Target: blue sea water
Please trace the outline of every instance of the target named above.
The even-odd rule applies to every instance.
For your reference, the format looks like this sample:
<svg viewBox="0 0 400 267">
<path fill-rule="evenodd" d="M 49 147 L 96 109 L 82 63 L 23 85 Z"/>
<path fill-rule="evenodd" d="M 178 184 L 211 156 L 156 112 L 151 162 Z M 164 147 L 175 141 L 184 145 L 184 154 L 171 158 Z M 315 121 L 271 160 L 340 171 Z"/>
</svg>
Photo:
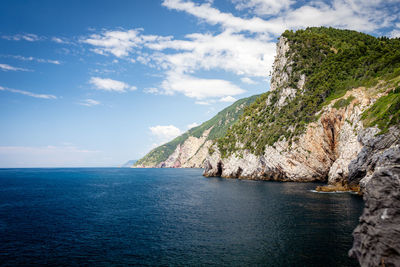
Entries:
<svg viewBox="0 0 400 267">
<path fill-rule="evenodd" d="M 91 265 L 102 266 L 141 265 L 174 266 L 178 265 L 259 266 L 357 266 L 357 262 L 346 255 L 352 244 L 352 231 L 356 226 L 363 207 L 362 198 L 351 194 L 321 194 L 310 192 L 318 184 L 308 183 L 288 183 L 253 181 L 202 177 L 202 169 L 130 169 L 108 168 L 78 168 L 74 169 L 0 169 L 0 264 L 6 266 L 25 265 Z"/>
</svg>

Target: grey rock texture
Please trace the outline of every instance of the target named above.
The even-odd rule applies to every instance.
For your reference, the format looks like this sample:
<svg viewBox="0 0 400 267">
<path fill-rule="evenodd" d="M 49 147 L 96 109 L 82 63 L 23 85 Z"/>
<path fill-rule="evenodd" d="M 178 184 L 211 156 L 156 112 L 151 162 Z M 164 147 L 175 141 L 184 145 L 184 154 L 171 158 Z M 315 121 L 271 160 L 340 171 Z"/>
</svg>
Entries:
<svg viewBox="0 0 400 267">
<path fill-rule="evenodd" d="M 374 172 L 377 167 L 382 166 L 394 159 L 390 159 L 391 151 L 390 147 L 394 149 L 400 145 L 400 130 L 395 127 L 391 127 L 388 133 L 382 135 L 378 135 L 380 129 L 374 128 L 370 128 L 360 131 L 358 137 L 358 141 L 362 144 L 363 148 L 354 160 L 348 165 L 349 173 L 348 177 L 350 185 L 360 185 L 363 190 L 371 179 Z"/>
<path fill-rule="evenodd" d="M 368 149 L 380 148 L 391 145 L 385 141 L 391 140 L 392 136 L 389 134 L 375 138 L 368 139 L 370 147 L 364 147 L 363 151 L 359 156 L 352 164 L 352 179 L 359 179 L 364 174 L 374 170 L 368 181 L 364 185 L 364 195 L 365 207 L 358 226 L 353 233 L 354 239 L 353 248 L 350 250 L 349 255 L 358 259 L 361 266 L 400 266 L 400 148 L 398 144 L 392 145 L 383 151 L 375 150 L 376 153 L 366 154 Z"/>
<path fill-rule="evenodd" d="M 304 134 L 300 136 L 298 142 L 293 142 L 291 146 L 287 140 L 279 141 L 272 146 L 266 146 L 264 155 L 258 156 L 253 154 L 248 151 L 242 151 L 242 155 L 232 155 L 226 158 L 222 158 L 216 146 L 214 148 L 215 152 L 206 158 L 204 176 L 220 176 L 228 178 L 253 179 L 260 180 L 299 181 L 327 181 L 331 184 L 333 184 L 347 180 L 347 167 L 351 160 L 355 158 L 361 149 L 361 145 L 357 140 L 357 131 L 362 128 L 360 118 L 361 113 L 366 104 L 357 100 L 346 108 L 338 110 L 332 107 L 333 103 L 324 109 L 319 120 L 308 125 Z"/>
<path fill-rule="evenodd" d="M 289 78 L 290 72 L 287 68 L 288 65 L 289 67 L 292 63 L 293 62 L 289 62 L 289 58 L 287 55 L 290 49 L 288 40 L 284 37 L 280 37 L 278 42 L 277 45 L 276 51 L 277 53 L 274 61 L 273 68 L 273 75 L 271 78 L 270 90 L 273 91 L 281 87 L 286 83 L 288 82 Z"/>
<path fill-rule="evenodd" d="M 160 168 L 203 168 L 203 163 L 208 153 L 208 150 L 213 141 L 209 140 L 206 140 L 212 128 L 210 128 L 204 132 L 202 136 L 198 138 L 191 135 L 182 145 L 180 144 L 176 147 L 175 151 L 170 155 L 166 161 L 162 162 L 155 167 Z"/>
</svg>

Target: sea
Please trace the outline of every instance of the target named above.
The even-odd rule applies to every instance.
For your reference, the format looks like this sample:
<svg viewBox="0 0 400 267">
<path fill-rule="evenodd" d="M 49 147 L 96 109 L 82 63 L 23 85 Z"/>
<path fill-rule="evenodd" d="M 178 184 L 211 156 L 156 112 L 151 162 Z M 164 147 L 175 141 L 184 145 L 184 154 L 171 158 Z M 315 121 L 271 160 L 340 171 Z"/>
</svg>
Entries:
<svg viewBox="0 0 400 267">
<path fill-rule="evenodd" d="M 362 212 L 363 202 L 360 196 L 348 193 L 317 193 L 312 190 L 322 184 L 257 181 L 202 177 L 202 169 L 140 169 L 118 168 L 38 168 L 32 169 L 0 169 L 0 266 L 37 266 L 41 265 L 60 266 L 237 266 L 358 266 L 357 260 L 347 257 L 353 241 L 352 233 Z"/>
</svg>

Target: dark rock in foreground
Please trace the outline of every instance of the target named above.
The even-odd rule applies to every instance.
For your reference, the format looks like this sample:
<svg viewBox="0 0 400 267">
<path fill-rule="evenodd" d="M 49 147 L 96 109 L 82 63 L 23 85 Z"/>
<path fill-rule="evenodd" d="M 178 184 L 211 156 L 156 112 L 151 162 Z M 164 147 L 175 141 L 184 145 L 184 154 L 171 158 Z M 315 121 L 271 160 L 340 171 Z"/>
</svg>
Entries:
<svg viewBox="0 0 400 267">
<path fill-rule="evenodd" d="M 400 141 L 393 138 L 393 134 L 397 132 L 393 129 L 392 133 L 375 137 L 365 148 L 359 155 L 357 159 L 349 165 L 350 179 L 350 183 L 358 182 L 362 185 L 364 194 L 365 207 L 358 226 L 353 233 L 354 239 L 353 248 L 350 250 L 349 255 L 358 259 L 361 266 L 400 266 L 400 147 L 397 143 Z"/>
</svg>

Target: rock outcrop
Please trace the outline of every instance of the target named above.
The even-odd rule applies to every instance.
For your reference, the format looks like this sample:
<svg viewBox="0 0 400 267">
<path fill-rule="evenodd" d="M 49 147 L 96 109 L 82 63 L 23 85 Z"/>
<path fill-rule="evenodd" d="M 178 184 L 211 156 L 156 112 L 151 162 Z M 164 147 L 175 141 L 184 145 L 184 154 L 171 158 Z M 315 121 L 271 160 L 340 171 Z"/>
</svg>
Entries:
<svg viewBox="0 0 400 267">
<path fill-rule="evenodd" d="M 155 167 L 160 168 L 203 168 L 203 163 L 208 153 L 208 150 L 213 141 L 207 140 L 212 127 L 204 132 L 202 136 L 198 138 L 193 136 L 189 136 L 184 142 L 183 144 L 179 144 L 176 148 L 174 152 L 170 155 L 166 161 L 160 163 Z"/>
<path fill-rule="evenodd" d="M 353 248 L 350 250 L 349 255 L 358 259 L 362 266 L 400 266 L 400 138 L 400 131 L 393 127 L 388 134 L 375 136 L 375 129 L 368 129 L 360 136 L 360 140 L 364 145 L 362 150 L 354 161 L 349 166 L 350 173 L 349 175 L 350 183 L 360 183 L 362 187 L 364 195 L 365 207 L 358 226 L 353 233 L 354 239 Z"/>
<path fill-rule="evenodd" d="M 358 140 L 363 147 L 359 154 L 357 156 L 349 165 L 349 177 L 348 175 L 349 184 L 359 184 L 363 190 L 366 188 L 376 169 L 395 161 L 391 157 L 400 144 L 400 131 L 397 127 L 393 127 L 385 134 L 379 135 L 379 129 L 375 127 L 362 130 L 358 136 Z"/>
<path fill-rule="evenodd" d="M 219 176 L 230 178 L 289 181 L 327 181 L 331 184 L 347 184 L 348 166 L 361 150 L 362 144 L 357 140 L 358 132 L 364 128 L 361 121 L 361 113 L 368 108 L 376 96 L 371 96 L 363 86 L 349 91 L 342 97 L 337 99 L 322 109 L 318 120 L 307 125 L 305 132 L 299 136 L 297 141 L 287 140 L 279 140 L 271 146 L 266 146 L 263 155 L 256 155 L 247 150 L 242 150 L 240 154 L 235 153 L 223 159 L 216 145 L 214 148 L 215 152 L 207 157 L 204 166 L 204 176 Z M 292 68 L 293 63 L 290 59 L 290 48 L 286 38 L 281 37 L 277 45 L 277 52 L 271 80 L 271 90 L 277 92 L 277 101 L 273 104 L 276 108 L 280 108 L 293 99 L 297 91 L 303 91 L 306 78 L 305 74 L 300 75 L 296 88 L 289 87 L 289 78 L 294 75 Z M 346 106 L 339 108 L 334 107 L 336 102 L 352 97 L 352 101 Z M 266 101 L 269 105 L 271 101 L 271 94 Z M 237 147 L 243 146 L 238 139 Z"/>
<path fill-rule="evenodd" d="M 370 100 L 361 87 L 345 94 L 344 99 L 349 95 L 358 95 L 347 107 L 339 109 L 333 108 L 334 102 L 324 108 L 318 121 L 308 125 L 304 134 L 300 136 L 298 141 L 291 144 L 286 140 L 277 142 L 272 146 L 267 146 L 264 155 L 257 156 L 245 150 L 242 155 L 232 155 L 227 158 L 222 158 L 218 150 L 206 158 L 204 176 L 220 176 L 230 178 L 291 181 L 328 181 L 332 184 L 344 181 L 347 177 L 349 163 L 355 158 L 360 151 L 362 146 L 357 140 L 357 133 L 362 127 L 360 120 L 361 112 L 369 105 Z"/>
<path fill-rule="evenodd" d="M 136 162 L 132 167 L 137 168 L 202 168 L 205 159 L 208 153 L 209 148 L 215 139 L 221 137 L 231 125 L 235 123 L 242 113 L 245 108 L 255 101 L 258 96 L 254 96 L 238 100 L 230 106 L 226 108 L 209 120 L 196 127 L 189 130 L 182 135 L 167 143 L 156 148 L 151 151 L 141 159 Z"/>
<path fill-rule="evenodd" d="M 324 51 L 323 45 L 314 53 L 306 47 L 322 36 L 307 39 L 311 31 L 300 37 L 292 33 L 287 34 L 295 38 L 291 41 L 282 36 L 277 45 L 277 53 L 272 74 L 270 94 L 260 101 L 235 124 L 224 138 L 219 139 L 212 149 L 212 153 L 205 160 L 204 176 L 219 176 L 229 178 L 288 181 L 326 181 L 329 185 L 318 189 L 327 192 L 352 189 L 362 194 L 365 202 L 365 207 L 358 226 L 354 231 L 354 243 L 349 255 L 358 259 L 361 266 L 400 266 L 400 72 L 389 70 L 390 75 L 378 80 L 377 75 L 382 74 L 374 70 L 374 83 L 354 81 L 366 73 L 363 65 L 356 74 L 347 78 L 353 81 L 348 83 L 345 90 L 341 87 L 346 73 L 339 69 L 332 68 L 337 72 L 319 72 L 319 69 L 329 69 L 323 62 L 329 53 L 333 53 L 328 65 L 341 65 L 348 59 L 349 53 L 335 61 L 342 51 L 332 47 L 337 41 L 330 42 L 330 51 Z M 334 77 L 335 82 L 330 86 L 338 86 L 339 93 L 328 96 L 332 91 L 323 75 Z M 295 115 L 309 116 L 312 111 L 314 120 L 298 119 Z M 370 63 L 376 58 L 380 50 L 373 50 Z M 312 105 L 320 99 L 318 108 L 308 108 Z M 352 84 L 369 84 L 368 87 L 354 86 Z M 379 60 L 383 60 L 389 55 L 381 54 Z M 393 66 L 400 63 L 392 61 L 388 66 Z M 348 66 L 354 66 L 354 62 L 347 62 Z M 291 44 L 296 46 L 298 50 L 292 49 Z M 302 65 L 294 60 L 304 61 Z M 306 60 L 312 54 L 314 58 Z M 359 55 L 366 55 L 364 50 Z M 323 44 L 329 43 L 325 38 Z M 318 96 L 318 100 L 310 98 Z M 351 49 L 357 49 L 357 44 Z M 313 76 L 313 71 L 319 74 Z"/>
</svg>

